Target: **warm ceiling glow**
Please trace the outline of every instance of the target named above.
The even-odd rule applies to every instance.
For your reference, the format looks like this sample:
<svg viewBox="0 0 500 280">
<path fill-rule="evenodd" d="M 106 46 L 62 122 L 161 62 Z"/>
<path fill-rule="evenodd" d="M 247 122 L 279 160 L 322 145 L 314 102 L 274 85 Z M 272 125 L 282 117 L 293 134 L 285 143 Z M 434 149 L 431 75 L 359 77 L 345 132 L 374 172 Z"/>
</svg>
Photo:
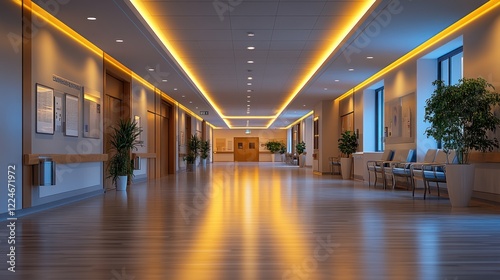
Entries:
<svg viewBox="0 0 500 280">
<path fill-rule="evenodd" d="M 148 13 L 146 8 L 142 1 L 138 0 L 130 0 L 130 2 L 134 7 L 142 18 L 143 18 L 159 39 L 170 54 L 175 60 L 179 65 L 181 69 L 185 72 L 187 77 L 188 77 L 198 90 L 205 98 L 209 104 L 213 107 L 217 114 L 222 117 L 223 115 L 221 111 L 217 105 L 213 101 L 210 95 L 206 92 L 204 87 L 195 73 L 188 68 L 186 62 L 181 59 L 181 55 L 180 53 L 167 38 L 172 37 L 167 34 L 161 31 L 162 30 L 159 24 L 155 21 L 155 17 Z M 227 126 L 230 127 L 229 123 L 223 118 Z"/>
<path fill-rule="evenodd" d="M 35 3 L 31 3 L 31 5 L 23 5 L 22 1 L 18 0 L 13 1 L 19 5 L 24 7 L 32 12 L 36 16 L 48 23 L 61 32 L 93 53 L 102 58 L 122 71 L 129 74 L 134 79 L 153 91 L 157 92 L 167 100 L 178 106 L 189 114 L 201 121 L 203 121 L 203 119 L 193 112 L 166 94 L 160 91 L 156 91 L 154 86 L 143 78 L 132 71 L 115 59 L 104 52 L 98 47 L 49 13 Z M 216 128 L 212 125 L 207 122 L 211 127 Z"/>
<path fill-rule="evenodd" d="M 335 26 L 335 32 L 332 31 L 331 38 L 333 39 L 333 43 L 322 51 L 321 55 L 317 58 L 313 68 L 309 72 L 302 75 L 303 79 L 299 81 L 295 88 L 279 109 L 277 114 L 273 116 L 264 116 L 273 120 L 269 125 L 269 127 L 285 109 L 324 63 L 328 58 L 338 47 L 342 41 L 349 33 L 363 16 L 376 1 L 374 0 L 368 0 L 343 27 Z M 182 60 L 179 52 L 168 39 L 172 37 L 163 30 L 152 15 L 148 13 L 147 9 L 141 0 L 130 0 L 131 3 L 153 31 L 168 51 L 191 80 L 198 90 L 206 99 L 211 105 L 217 113 L 225 122 L 229 128 L 233 128 L 227 120 L 235 117 L 233 116 L 225 116 L 209 95 L 205 90 L 198 77 L 193 71 L 188 68 L 186 63 Z M 254 37 L 254 32 L 246 32 L 249 37 Z M 250 60 L 246 62 L 251 64 L 255 62 Z"/>
<path fill-rule="evenodd" d="M 337 99 L 341 100 L 354 92 L 356 88 L 360 89 L 378 80 L 383 76 L 406 62 L 422 54 L 427 51 L 432 47 L 446 39 L 448 39 L 453 36 L 458 36 L 457 32 L 466 26 L 490 11 L 500 5 L 500 1 L 488 1 L 488 2 L 459 20 L 428 40 L 395 61 L 375 74 L 338 97 Z"/>
<path fill-rule="evenodd" d="M 300 122 L 310 116 L 313 115 L 314 111 L 311 111 L 299 119 L 292 123 L 286 127 L 282 128 L 285 129 L 289 129 L 295 125 L 296 124 Z"/>
</svg>

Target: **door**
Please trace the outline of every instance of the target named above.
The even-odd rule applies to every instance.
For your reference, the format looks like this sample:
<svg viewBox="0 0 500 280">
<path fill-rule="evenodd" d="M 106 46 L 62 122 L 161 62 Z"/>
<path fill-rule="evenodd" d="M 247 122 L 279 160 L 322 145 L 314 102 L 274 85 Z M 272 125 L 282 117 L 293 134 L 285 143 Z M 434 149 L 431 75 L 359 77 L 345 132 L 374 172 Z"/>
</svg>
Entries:
<svg viewBox="0 0 500 280">
<path fill-rule="evenodd" d="M 239 162 L 259 162 L 259 137 L 234 137 L 234 161 Z"/>
<path fill-rule="evenodd" d="M 156 124 L 155 120 L 156 118 L 156 114 L 152 112 L 148 111 L 147 117 L 148 127 L 147 132 L 148 130 L 147 141 L 148 153 L 156 153 Z M 148 159 L 148 168 L 147 166 L 148 174 L 148 179 L 153 179 L 157 178 L 156 173 L 156 158 L 152 158 Z"/>
<path fill-rule="evenodd" d="M 123 99 L 124 83 L 110 75 L 106 75 L 106 91 L 104 97 L 104 110 L 103 114 L 104 136 L 104 153 L 108 153 L 108 157 L 111 158 L 114 152 L 111 150 L 110 137 L 113 128 L 118 122 L 123 115 Z M 107 189 L 113 187 L 111 178 L 108 178 L 108 164 L 106 161 L 105 166 L 104 187 Z"/>
<path fill-rule="evenodd" d="M 160 116 L 160 176 L 163 177 L 169 175 L 169 109 L 168 105 L 164 102 L 161 103 Z"/>
</svg>

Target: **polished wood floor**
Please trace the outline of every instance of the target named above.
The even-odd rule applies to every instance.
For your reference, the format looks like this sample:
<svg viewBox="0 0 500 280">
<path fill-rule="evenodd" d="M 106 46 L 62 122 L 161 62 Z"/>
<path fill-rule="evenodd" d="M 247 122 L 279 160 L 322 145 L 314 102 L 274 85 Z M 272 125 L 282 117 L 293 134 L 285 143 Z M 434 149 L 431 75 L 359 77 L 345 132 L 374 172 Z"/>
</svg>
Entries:
<svg viewBox="0 0 500 280">
<path fill-rule="evenodd" d="M 16 231 L 16 273 L 8 272 L 6 262 L 2 261 L 0 279 L 101 279 L 105 280 L 198 279 L 438 279 L 446 280 L 483 279 L 500 279 L 500 206 L 474 201 L 470 208 L 452 209 L 448 200 L 434 196 L 424 200 L 419 196 L 413 199 L 410 191 L 373 189 L 361 182 L 343 181 L 337 176 L 312 174 L 311 169 L 287 166 L 280 163 L 254 163 L 226 164 L 220 163 L 192 173 L 179 173 L 154 182 L 135 184 L 126 192 L 109 191 L 105 195 L 19 218 Z M 0 233 L 1 261 L 8 253 L 6 222 L 2 222 Z"/>
</svg>

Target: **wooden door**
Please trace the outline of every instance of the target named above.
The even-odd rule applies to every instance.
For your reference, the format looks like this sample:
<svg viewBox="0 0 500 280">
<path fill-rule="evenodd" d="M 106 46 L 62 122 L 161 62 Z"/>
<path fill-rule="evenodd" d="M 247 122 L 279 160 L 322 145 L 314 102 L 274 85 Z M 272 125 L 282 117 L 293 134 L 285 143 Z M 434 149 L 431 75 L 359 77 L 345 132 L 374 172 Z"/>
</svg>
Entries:
<svg viewBox="0 0 500 280">
<path fill-rule="evenodd" d="M 259 162 L 259 137 L 234 137 L 234 162 Z"/>
<path fill-rule="evenodd" d="M 169 175 L 169 113 L 169 109 L 168 105 L 164 102 L 161 103 L 160 116 L 160 176 L 163 177 Z"/>
<path fill-rule="evenodd" d="M 148 130 L 147 141 L 148 153 L 156 153 L 156 124 L 155 120 L 156 118 L 156 114 L 152 112 L 148 111 L 147 118 L 148 127 L 147 132 Z M 148 159 L 148 164 L 147 168 L 148 172 L 148 178 L 149 180 L 157 178 L 156 173 L 156 158 L 152 158 Z"/>
<path fill-rule="evenodd" d="M 111 150 L 110 137 L 111 132 L 112 134 L 112 129 L 124 115 L 124 106 L 123 102 L 124 90 L 124 83 L 121 81 L 108 74 L 106 76 L 106 85 L 104 99 L 104 110 L 103 114 L 104 138 L 103 140 L 104 144 L 104 153 L 108 153 L 109 159 L 113 155 L 113 151 Z M 106 189 L 113 188 L 112 182 L 111 178 L 108 178 L 108 164 L 106 161 L 105 165 L 104 180 L 104 186 Z"/>
</svg>

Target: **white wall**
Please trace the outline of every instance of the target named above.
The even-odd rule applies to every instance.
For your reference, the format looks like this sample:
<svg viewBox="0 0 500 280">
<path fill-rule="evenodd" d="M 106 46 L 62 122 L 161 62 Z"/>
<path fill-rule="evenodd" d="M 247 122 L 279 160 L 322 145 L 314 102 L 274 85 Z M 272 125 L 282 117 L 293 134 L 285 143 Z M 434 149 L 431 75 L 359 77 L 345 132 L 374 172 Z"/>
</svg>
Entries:
<svg viewBox="0 0 500 280">
<path fill-rule="evenodd" d="M 1 86 L 0 95 L 2 102 L 0 102 L 0 117 L 2 120 L 2 132 L 0 135 L 0 179 L 1 183 L 0 194 L 0 214 L 7 212 L 8 208 L 7 202 L 8 194 L 7 186 L 9 166 L 14 166 L 15 170 L 10 169 L 10 171 L 15 171 L 15 182 L 11 182 L 15 187 L 16 209 L 21 208 L 22 204 L 22 140 L 22 56 L 21 49 L 22 45 L 16 41 L 22 34 L 21 27 L 20 6 L 16 5 L 13 1 L 1 1 L 0 6 L 0 33 L 5 36 L 0 41 L 0 82 Z"/>
<path fill-rule="evenodd" d="M 103 66 L 102 57 L 98 56 L 76 42 L 61 33 L 49 24 L 39 28 L 32 40 L 32 86 L 33 90 L 31 111 L 34 112 L 32 118 L 32 154 L 103 154 L 102 127 L 102 121 L 100 139 L 83 138 L 83 128 L 81 124 L 83 119 L 83 95 L 82 91 L 53 81 L 53 74 L 85 87 L 85 91 L 92 92 L 100 98 L 102 105 L 103 96 L 102 92 L 103 84 Z M 93 162 L 91 163 L 67 164 L 57 164 L 56 186 L 32 187 L 32 205 L 35 206 L 75 196 L 102 190 L 103 162 Z M 79 126 L 78 137 L 65 136 L 63 131 L 55 131 L 53 135 L 36 133 L 36 108 L 35 87 L 38 83 L 54 89 L 55 96 L 64 97 L 65 94 L 71 94 L 79 97 Z"/>
</svg>

